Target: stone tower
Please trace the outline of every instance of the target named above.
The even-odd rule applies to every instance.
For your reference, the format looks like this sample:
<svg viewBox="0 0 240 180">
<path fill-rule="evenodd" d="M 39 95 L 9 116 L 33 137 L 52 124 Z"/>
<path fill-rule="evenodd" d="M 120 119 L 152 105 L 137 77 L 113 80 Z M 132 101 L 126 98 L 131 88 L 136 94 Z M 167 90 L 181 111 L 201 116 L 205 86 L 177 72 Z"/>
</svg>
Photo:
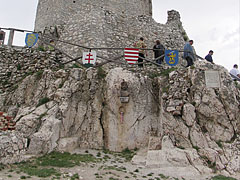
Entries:
<svg viewBox="0 0 240 180">
<path fill-rule="evenodd" d="M 46 27 L 65 24 L 71 18 L 77 14 L 81 16 L 78 17 L 80 18 L 84 15 L 88 16 L 88 15 L 92 10 L 96 9 L 108 11 L 126 16 L 132 16 L 145 15 L 152 16 L 152 0 L 39 0 L 38 5 L 37 14 L 35 24 L 35 31 L 41 31 Z"/>
</svg>

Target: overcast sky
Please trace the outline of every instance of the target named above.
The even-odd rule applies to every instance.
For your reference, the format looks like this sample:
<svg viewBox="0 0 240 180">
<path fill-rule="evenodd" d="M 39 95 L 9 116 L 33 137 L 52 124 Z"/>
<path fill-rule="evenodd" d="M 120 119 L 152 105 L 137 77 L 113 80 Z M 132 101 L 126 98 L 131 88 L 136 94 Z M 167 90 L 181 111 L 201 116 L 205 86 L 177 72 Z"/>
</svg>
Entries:
<svg viewBox="0 0 240 180">
<path fill-rule="evenodd" d="M 240 21 L 239 17 L 240 15 L 240 5 L 239 0 L 153 0 L 153 5 L 154 19 L 160 23 L 166 23 L 167 19 L 167 11 L 174 9 L 180 12 L 184 28 L 190 38 L 194 40 L 194 46 L 198 55 L 205 57 L 210 49 L 214 51 L 213 59 L 215 63 L 222 65 L 230 70 L 233 64 L 240 64 L 240 57 L 239 53 L 240 49 L 240 43 L 239 39 L 240 33 L 239 27 Z M 36 11 L 38 0 L 0 0 L 1 4 L 0 16 L 1 18 L 0 23 L 0 27 L 9 27 L 32 30 L 34 29 L 34 24 Z M 14 41 L 14 45 L 24 45 L 24 33 L 16 33 Z"/>
</svg>

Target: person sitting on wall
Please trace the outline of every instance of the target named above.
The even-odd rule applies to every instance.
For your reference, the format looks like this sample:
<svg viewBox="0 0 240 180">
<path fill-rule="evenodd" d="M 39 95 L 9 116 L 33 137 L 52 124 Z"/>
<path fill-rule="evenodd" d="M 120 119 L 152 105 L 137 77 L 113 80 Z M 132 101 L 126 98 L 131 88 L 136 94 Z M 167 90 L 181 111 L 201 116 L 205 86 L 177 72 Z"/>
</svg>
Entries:
<svg viewBox="0 0 240 180">
<path fill-rule="evenodd" d="M 154 56 L 154 57 L 156 60 L 157 58 L 156 63 L 162 64 L 163 60 L 164 60 L 165 48 L 160 42 L 161 41 L 157 40 L 156 43 L 153 48 Z M 158 57 L 163 56 L 160 58 Z M 157 59 L 158 58 L 160 59 Z"/>
<path fill-rule="evenodd" d="M 210 50 L 208 55 L 206 56 L 205 57 L 206 60 L 212 63 L 213 63 L 212 54 L 213 56 L 213 52 L 214 51 Z"/>
<path fill-rule="evenodd" d="M 240 80 L 240 73 L 238 69 L 238 65 L 236 64 L 232 67 L 234 68 L 230 70 L 230 74 L 234 76 L 234 77 L 231 78 L 235 81 L 236 81 L 238 77 Z"/>
<path fill-rule="evenodd" d="M 143 59 L 141 58 L 145 58 L 145 51 L 142 49 L 145 49 L 147 47 L 145 43 L 144 44 L 144 39 L 142 36 L 139 41 L 134 44 L 134 48 L 135 47 L 139 49 L 139 54 L 138 63 L 143 63 Z M 143 67 L 143 64 L 140 64 L 137 66 L 142 67 Z M 146 55 L 147 57 L 147 52 Z"/>
<path fill-rule="evenodd" d="M 193 44 L 193 40 L 189 40 L 189 42 L 185 44 L 184 49 L 184 53 L 183 58 L 186 59 L 187 62 L 187 66 L 186 67 L 192 66 L 193 65 L 193 61 L 195 60 L 192 44 Z"/>
</svg>

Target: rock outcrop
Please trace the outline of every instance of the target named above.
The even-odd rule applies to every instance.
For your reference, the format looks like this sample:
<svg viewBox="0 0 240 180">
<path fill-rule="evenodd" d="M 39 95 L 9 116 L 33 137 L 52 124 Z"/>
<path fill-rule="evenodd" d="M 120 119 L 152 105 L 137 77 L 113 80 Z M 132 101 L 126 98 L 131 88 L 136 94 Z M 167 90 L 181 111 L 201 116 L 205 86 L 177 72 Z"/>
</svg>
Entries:
<svg viewBox="0 0 240 180">
<path fill-rule="evenodd" d="M 150 166 L 180 166 L 185 162 L 184 166 L 192 165 L 196 171 L 202 172 L 209 171 L 209 168 L 223 172 L 233 174 L 240 171 L 239 163 L 240 143 L 239 133 L 240 125 L 239 107 L 240 93 L 239 87 L 233 82 L 226 69 L 220 66 L 203 61 L 198 61 L 192 68 L 170 68 L 163 66 L 157 70 L 153 67 L 148 70 L 137 71 L 120 68 L 114 68 L 107 72 L 102 68 L 90 68 L 86 70 L 77 68 L 60 69 L 56 71 L 45 69 L 40 77 L 35 74 L 26 76 L 14 91 L 1 94 L 0 99 L 0 109 L 4 109 L 9 115 L 14 117 L 17 129 L 13 132 L 1 132 L 0 156 L 3 163 L 21 161 L 25 155 L 32 154 L 48 153 L 55 150 L 60 151 L 71 151 L 77 148 L 90 148 L 99 149 L 106 148 L 113 151 L 121 151 L 126 148 L 132 149 L 149 147 L 149 154 L 153 153 L 156 159 L 166 159 L 159 164 L 151 160 L 151 156 L 147 157 L 146 164 Z M 206 88 L 204 73 L 207 70 L 219 71 L 221 88 Z M 180 154 L 175 158 L 171 154 Z"/>
</svg>

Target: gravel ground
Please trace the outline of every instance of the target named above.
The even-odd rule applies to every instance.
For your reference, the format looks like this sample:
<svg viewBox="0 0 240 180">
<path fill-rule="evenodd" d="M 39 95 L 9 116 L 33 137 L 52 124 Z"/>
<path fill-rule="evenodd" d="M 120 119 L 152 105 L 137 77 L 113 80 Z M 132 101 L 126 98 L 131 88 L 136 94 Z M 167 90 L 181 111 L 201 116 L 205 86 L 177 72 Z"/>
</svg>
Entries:
<svg viewBox="0 0 240 180">
<path fill-rule="evenodd" d="M 144 166 L 144 164 L 140 165 L 135 165 L 129 161 L 124 157 L 114 154 L 96 150 L 79 150 L 74 153 L 81 154 L 90 154 L 94 156 L 100 160 L 99 162 L 94 162 L 82 163 L 81 165 L 68 168 L 61 168 L 53 167 L 60 172 L 58 176 L 52 176 L 44 178 L 33 176 L 29 176 L 29 175 L 19 171 L 18 166 L 5 166 L 4 169 L 0 170 L 0 180 L 16 180 L 20 179 L 43 180 L 52 180 L 56 179 L 65 180 L 73 180 L 77 179 L 86 180 L 139 180 L 206 180 L 210 180 L 214 176 L 218 176 L 215 174 L 206 174 L 197 176 L 190 172 L 183 172 L 177 171 L 173 168 L 169 167 L 163 168 L 149 168 Z M 230 178 L 225 179 L 218 179 L 221 180 L 235 180 Z M 235 177 L 238 180 L 240 179 Z"/>
</svg>

